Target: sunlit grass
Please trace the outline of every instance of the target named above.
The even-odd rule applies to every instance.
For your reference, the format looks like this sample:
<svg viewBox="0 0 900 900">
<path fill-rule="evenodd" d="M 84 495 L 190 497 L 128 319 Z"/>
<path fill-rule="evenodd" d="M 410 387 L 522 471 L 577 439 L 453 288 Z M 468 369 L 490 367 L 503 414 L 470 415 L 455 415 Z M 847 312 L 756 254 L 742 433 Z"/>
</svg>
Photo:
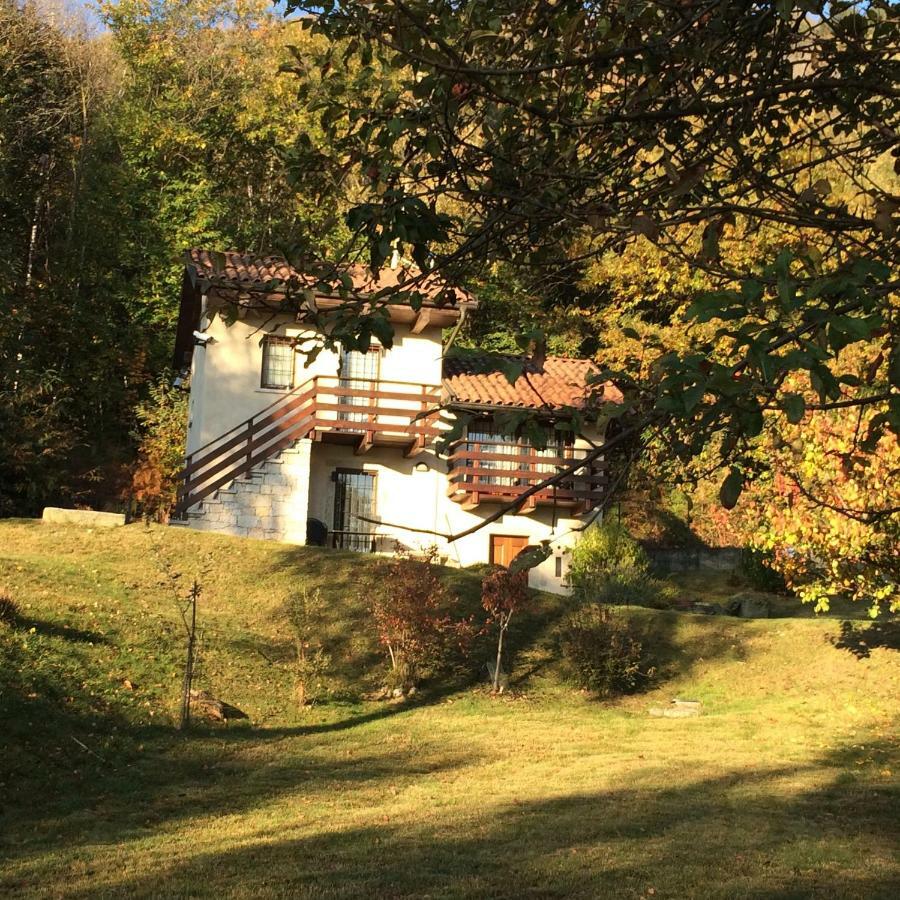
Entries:
<svg viewBox="0 0 900 900">
<path fill-rule="evenodd" d="M 376 570 L 367 558 L 139 526 L 94 533 L 27 523 L 0 523 L 0 590 L 14 596 L 23 611 L 19 627 L 0 631 L 0 894 L 9 896 L 626 897 L 890 897 L 899 885 L 897 784 L 898 652 L 879 646 L 863 659 L 833 645 L 839 621 L 804 619 L 745 621 L 638 609 L 625 611 L 652 635 L 663 669 L 654 691 L 602 706 L 561 682 L 554 662 L 552 629 L 560 601 L 542 597 L 543 609 L 520 626 L 513 695 L 494 700 L 477 684 L 429 694 L 418 704 L 367 703 L 360 696 L 378 678 L 379 656 L 365 624 L 365 589 Z M 159 583 L 159 553 L 189 576 L 205 567 L 201 620 L 205 630 L 200 683 L 249 712 L 252 721 L 183 735 L 173 731 L 182 643 L 175 605 Z M 292 708 L 287 638 L 276 612 L 286 592 L 302 584 L 321 587 L 330 612 L 323 624 L 339 671 L 333 700 L 301 713 Z M 705 713 L 690 721 L 649 718 L 646 710 L 675 696 L 702 699 Z M 477 591 L 477 577 L 447 573 L 470 606 Z"/>
</svg>

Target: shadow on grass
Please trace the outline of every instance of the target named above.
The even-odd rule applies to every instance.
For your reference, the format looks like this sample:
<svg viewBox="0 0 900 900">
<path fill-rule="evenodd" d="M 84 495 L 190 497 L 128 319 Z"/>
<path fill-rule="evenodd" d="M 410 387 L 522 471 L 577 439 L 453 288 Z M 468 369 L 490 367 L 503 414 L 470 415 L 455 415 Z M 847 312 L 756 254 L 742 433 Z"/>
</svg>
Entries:
<svg viewBox="0 0 900 900">
<path fill-rule="evenodd" d="M 434 757 L 417 758 L 414 753 L 375 752 L 347 757 L 319 755 L 320 743 L 292 746 L 291 754 L 273 763 L 270 745 L 291 739 L 339 734 L 440 703 L 452 689 L 423 690 L 414 700 L 365 708 L 332 706 L 333 720 L 270 728 L 256 728 L 242 722 L 223 728 L 197 722 L 183 734 L 170 725 L 135 724 L 121 707 L 86 692 L 60 672 L 35 671 L 23 651 L 14 646 L 3 648 L 4 679 L 0 683 L 0 858 L 14 856 L 12 835 L 40 832 L 52 822 L 55 845 L 79 844 L 90 838 L 115 842 L 143 833 L 141 829 L 193 816 L 204 810 L 222 814 L 240 814 L 302 784 L 306 790 L 347 790 L 351 784 L 380 778 L 407 779 L 458 766 L 472 759 L 470 750 L 459 754 L 451 750 Z M 254 765 L 261 755 L 266 757 L 265 765 Z"/>
<path fill-rule="evenodd" d="M 27 632 L 33 628 L 37 634 L 50 638 L 57 638 L 78 643 L 99 644 L 107 644 L 111 641 L 104 635 L 95 631 L 66 626 L 43 620 L 24 617 L 19 617 L 14 625 L 18 629 Z"/>
<path fill-rule="evenodd" d="M 317 626 L 323 649 L 330 656 L 332 673 L 347 695 L 354 684 L 359 692 L 373 690 L 380 686 L 386 666 L 385 652 L 378 643 L 369 606 L 374 592 L 389 590 L 389 560 L 382 558 L 373 561 L 368 555 L 337 551 L 325 552 L 296 547 L 283 549 L 276 557 L 275 565 L 297 583 L 327 584 L 332 595 L 337 591 L 340 598 L 337 605 L 323 611 Z M 496 631 L 484 622 L 486 615 L 481 603 L 481 581 L 488 567 L 458 568 L 440 567 L 439 577 L 448 594 L 448 605 L 439 611 L 459 620 L 471 618 L 479 630 L 466 659 L 456 654 L 446 660 L 447 671 L 440 677 L 448 685 L 441 695 L 468 687 L 483 680 L 486 663 L 496 655 Z M 554 627 L 571 606 L 568 598 L 536 593 L 537 600 L 515 617 L 506 640 L 507 653 L 504 669 L 511 670 L 515 665 L 517 656 L 548 641 Z M 292 647 L 285 644 L 278 659 L 290 658 Z"/>
<path fill-rule="evenodd" d="M 840 635 L 831 637 L 831 643 L 838 649 L 845 650 L 860 660 L 870 658 L 872 649 L 881 648 L 895 650 L 900 650 L 900 622 L 896 621 L 874 622 L 865 627 L 856 625 L 849 621 L 842 621 L 840 627 Z"/>
<path fill-rule="evenodd" d="M 884 787 L 857 777 L 857 750 L 848 746 L 812 764 L 766 771 L 735 770 L 721 777 L 702 779 L 691 776 L 660 786 L 639 785 L 561 796 L 551 781 L 538 799 L 498 803 L 479 793 L 443 808 L 442 779 L 484 762 L 464 735 L 426 750 L 391 740 L 404 734 L 402 720 L 361 743 L 343 744 L 337 735 L 441 701 L 445 691 L 437 691 L 414 704 L 384 705 L 327 722 L 261 730 L 244 727 L 179 734 L 166 727 L 140 727 L 85 696 L 58 673 L 54 681 L 14 682 L 16 696 L 0 698 L 3 740 L 10 742 L 0 778 L 0 857 L 16 866 L 16 877 L 0 874 L 0 895 L 46 884 L 51 891 L 63 888 L 69 858 L 84 859 L 89 849 L 103 859 L 114 844 L 129 847 L 129 864 L 118 871 L 96 863 L 97 879 L 89 889 L 66 885 L 66 897 L 212 896 L 549 897 L 643 896 L 651 885 L 658 896 L 728 896 L 771 898 L 790 896 L 892 897 L 897 875 L 852 854 L 888 859 L 897 833 L 896 798 Z M 413 802 L 392 822 L 360 805 L 358 791 L 386 799 L 410 789 Z M 826 769 L 826 787 L 804 793 L 780 790 L 776 781 Z M 685 616 L 649 619 L 677 653 L 676 629 Z M 160 831 L 179 835 L 169 859 L 148 842 Z M 245 816 L 233 840 L 207 823 Z M 879 766 L 890 764 L 890 748 L 866 747 Z M 188 837 L 196 826 L 205 846 L 216 850 L 197 850 Z M 277 824 L 269 824 L 268 812 L 288 797 L 292 806 L 280 805 Z M 306 811 L 329 809 L 323 822 Z M 10 657 L 11 671 L 26 659 Z M 703 654 L 711 653 L 704 628 Z"/>
<path fill-rule="evenodd" d="M 755 773 L 742 772 L 660 788 L 623 788 L 494 805 L 482 799 L 464 814 L 422 808 L 411 819 L 347 828 L 325 827 L 304 817 L 255 834 L 251 843 L 214 852 L 190 852 L 160 866 L 156 856 L 151 870 L 120 876 L 106 872 L 112 881 L 68 896 L 79 897 L 209 896 L 216 895 L 367 897 L 647 897 L 649 892 L 661 897 L 707 896 L 768 898 L 824 896 L 872 898 L 896 896 L 897 870 L 890 862 L 896 834 L 895 799 L 888 790 L 833 780 L 824 787 L 801 793 L 778 793 L 777 779 L 797 775 L 803 769 L 786 768 Z M 356 767 L 344 766 L 329 774 L 328 786 L 345 791 L 360 779 L 397 778 L 399 765 L 364 759 Z M 285 767 L 277 777 L 318 777 L 315 767 L 301 771 Z M 437 767 L 420 770 L 426 775 L 460 764 L 450 756 Z M 828 757 L 808 769 L 834 765 Z"/>
</svg>

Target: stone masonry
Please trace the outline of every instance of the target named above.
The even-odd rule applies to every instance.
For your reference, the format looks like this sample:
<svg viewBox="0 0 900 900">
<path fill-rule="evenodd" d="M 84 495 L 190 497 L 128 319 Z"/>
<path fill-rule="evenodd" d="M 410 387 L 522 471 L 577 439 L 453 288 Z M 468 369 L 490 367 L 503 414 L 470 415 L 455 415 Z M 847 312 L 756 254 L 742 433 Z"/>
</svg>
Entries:
<svg viewBox="0 0 900 900">
<path fill-rule="evenodd" d="M 190 527 L 201 530 L 305 545 L 308 514 L 311 444 L 310 439 L 302 439 L 233 481 L 190 509 L 187 514 Z"/>
</svg>

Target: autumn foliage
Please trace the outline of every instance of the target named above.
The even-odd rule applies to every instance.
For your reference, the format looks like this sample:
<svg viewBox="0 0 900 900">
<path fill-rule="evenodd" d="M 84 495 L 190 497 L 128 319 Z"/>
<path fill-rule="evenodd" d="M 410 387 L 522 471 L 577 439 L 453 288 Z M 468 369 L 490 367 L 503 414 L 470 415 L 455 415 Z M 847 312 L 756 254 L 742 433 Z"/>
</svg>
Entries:
<svg viewBox="0 0 900 900">
<path fill-rule="evenodd" d="M 164 376 L 150 391 L 150 399 L 138 407 L 136 414 L 141 425 L 138 459 L 133 472 L 131 492 L 141 514 L 166 522 L 176 500 L 177 476 L 184 464 L 184 457 L 188 394 L 170 385 Z"/>
<path fill-rule="evenodd" d="M 859 451 L 859 439 L 866 434 L 869 415 L 850 409 L 808 413 L 800 423 L 766 431 L 760 453 L 766 457 L 767 474 L 754 484 L 736 516 L 750 546 L 773 553 L 773 566 L 803 601 L 815 604 L 820 611 L 828 608 L 830 598 L 841 596 L 867 604 L 873 616 L 883 609 L 900 610 L 900 445 L 894 433 L 883 433 L 871 454 Z"/>
<path fill-rule="evenodd" d="M 417 559 L 402 551 L 387 563 L 380 589 L 371 602 L 370 608 L 380 645 L 386 650 L 390 664 L 388 686 L 405 692 L 418 684 L 421 679 L 448 667 L 453 656 L 466 653 L 476 632 L 472 618 L 453 617 L 448 611 L 451 605 L 451 596 L 438 577 L 435 549 L 428 549 L 423 558 Z"/>
<path fill-rule="evenodd" d="M 495 693 L 501 691 L 501 670 L 504 640 L 508 628 L 513 615 L 524 608 L 529 601 L 528 584 L 528 569 L 513 571 L 499 566 L 482 580 L 482 604 L 488 616 L 488 624 L 496 624 L 498 631 L 497 653 L 492 675 L 492 686 Z"/>
</svg>

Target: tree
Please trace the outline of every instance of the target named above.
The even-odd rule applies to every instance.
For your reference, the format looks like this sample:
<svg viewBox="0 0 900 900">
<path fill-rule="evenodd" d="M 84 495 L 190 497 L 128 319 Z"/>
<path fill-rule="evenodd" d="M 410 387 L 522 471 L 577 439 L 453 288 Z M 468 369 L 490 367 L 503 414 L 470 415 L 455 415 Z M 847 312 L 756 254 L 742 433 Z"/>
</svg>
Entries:
<svg viewBox="0 0 900 900">
<path fill-rule="evenodd" d="M 295 650 L 293 669 L 295 681 L 295 692 L 298 708 L 302 711 L 315 701 L 324 688 L 331 660 L 329 655 L 322 646 L 318 634 L 321 616 L 325 606 L 318 589 L 311 591 L 304 588 L 289 597 L 286 604 L 288 620 L 293 631 Z"/>
<path fill-rule="evenodd" d="M 794 423 L 768 421 L 753 460 L 762 472 L 734 512 L 737 527 L 750 545 L 771 555 L 771 565 L 802 600 L 826 611 L 833 597 L 845 597 L 865 604 L 873 617 L 883 611 L 900 611 L 900 445 L 894 433 L 883 433 L 869 453 L 862 449 L 863 435 L 868 434 L 875 410 L 862 405 L 820 410 L 809 397 L 806 410 Z M 846 352 L 846 365 L 860 369 L 884 364 L 881 358 Z"/>
<path fill-rule="evenodd" d="M 494 694 L 502 691 L 501 679 L 504 644 L 504 640 L 513 615 L 527 605 L 529 600 L 528 585 L 528 568 L 508 568 L 498 567 L 482 579 L 482 598 L 483 606 L 489 617 L 489 621 L 497 624 L 497 650 L 496 657 L 492 670 L 492 687 Z"/>
<path fill-rule="evenodd" d="M 315 39 L 295 32 L 261 0 L 189 0 L 176 4 L 123 0 L 98 6 L 109 31 L 95 35 L 71 13 L 47 15 L 42 3 L 0 5 L 0 318 L 0 514 L 34 514 L 46 503 L 122 504 L 127 496 L 142 427 L 138 417 L 170 359 L 185 248 L 196 244 L 257 250 L 299 246 L 327 255 L 348 234 L 339 217 L 293 183 L 290 145 L 302 132 L 311 148 L 322 134 L 309 113 L 291 105 L 296 83 L 278 72 L 292 39 L 301 56 Z M 308 172 L 305 185 L 317 184 Z"/>
<path fill-rule="evenodd" d="M 106 217 L 116 186 L 104 161 L 108 133 L 102 107 L 113 77 L 108 57 L 100 46 L 88 65 L 77 34 L 67 35 L 48 24 L 30 4 L 21 9 L 9 4 L 0 7 L 0 240 L 3 272 L 0 276 L 0 407 L 4 426 L 0 431 L 0 511 L 32 512 L 50 499 L 75 499 L 90 488 L 90 479 L 105 459 L 107 429 L 128 397 L 128 387 L 107 377 L 118 362 L 128 338 L 110 339 L 120 321 L 121 306 L 107 291 L 94 291 L 98 263 L 116 244 L 109 236 L 88 249 L 87 235 L 114 234 Z M 97 433 L 96 454 L 83 441 L 88 421 Z M 104 194 L 94 191 L 102 180 Z"/>
<path fill-rule="evenodd" d="M 603 372 L 628 391 L 623 407 L 594 411 L 622 419 L 621 435 L 652 431 L 676 455 L 689 460 L 713 444 L 727 473 L 720 494 L 726 507 L 735 504 L 751 467 L 745 466 L 768 412 L 789 420 L 798 414 L 795 393 L 783 387 L 790 373 L 803 374 L 821 406 L 851 402 L 876 408 L 863 447 L 871 452 L 886 430 L 900 431 L 900 355 L 895 304 L 898 143 L 898 8 L 889 2 L 847 3 L 639 2 L 426 2 L 419 0 L 288 5 L 308 14 L 301 24 L 329 39 L 328 62 L 358 54 L 362 64 L 391 68 L 397 78 L 361 105 L 339 94 L 317 98 L 323 131 L 332 139 L 334 169 L 355 170 L 370 190 L 347 219 L 376 269 L 398 244 L 426 269 L 437 270 L 453 282 L 489 277 L 492 266 L 507 266 L 532 296 L 572 282 L 572 271 L 643 240 L 704 277 L 691 289 L 683 347 L 660 354 L 646 373 L 628 366 Z M 893 362 L 868 381 L 840 368 L 839 354 L 847 345 L 881 343 Z M 759 257 L 742 260 L 732 247 L 766 228 Z M 851 191 L 836 190 L 828 172 L 838 166 Z M 601 291 L 589 303 L 599 313 L 611 304 Z"/>
<path fill-rule="evenodd" d="M 135 412 L 141 428 L 138 449 L 138 459 L 132 479 L 132 496 L 143 515 L 166 522 L 175 504 L 178 484 L 177 476 L 184 464 L 188 411 L 188 392 L 172 386 L 170 373 L 165 372 L 160 380 L 151 388 L 148 400 L 138 405 Z"/>
</svg>

